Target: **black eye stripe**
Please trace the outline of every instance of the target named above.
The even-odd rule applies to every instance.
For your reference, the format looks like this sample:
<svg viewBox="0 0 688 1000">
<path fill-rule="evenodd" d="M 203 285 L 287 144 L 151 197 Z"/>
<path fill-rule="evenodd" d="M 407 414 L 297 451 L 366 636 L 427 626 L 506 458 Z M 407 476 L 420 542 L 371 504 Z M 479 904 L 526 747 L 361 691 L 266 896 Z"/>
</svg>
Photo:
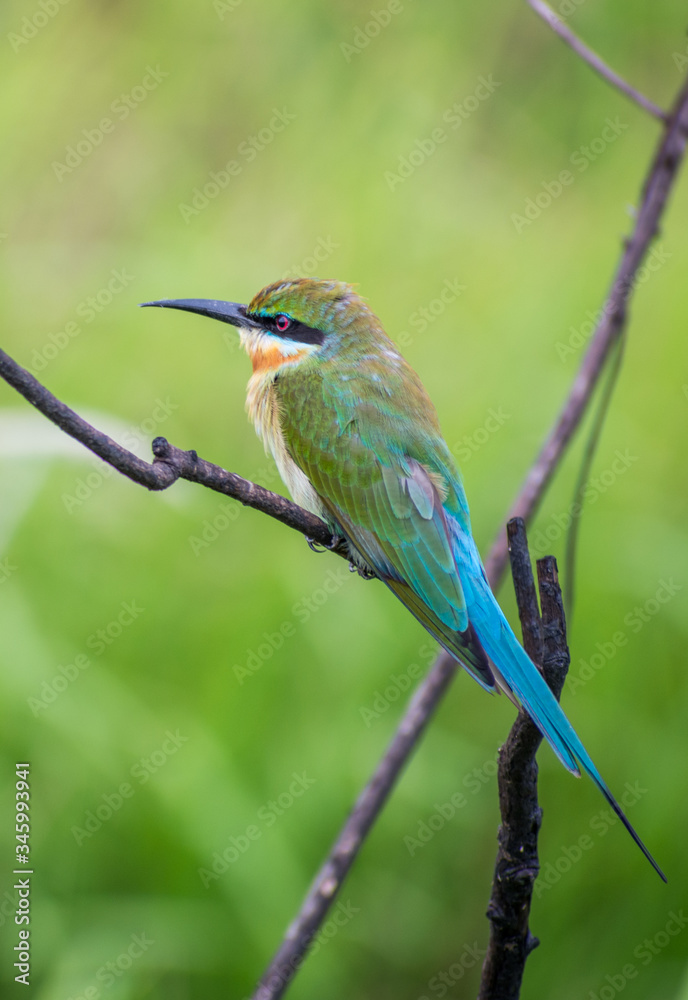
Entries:
<svg viewBox="0 0 688 1000">
<path fill-rule="evenodd" d="M 258 314 L 247 314 L 247 316 L 282 338 L 305 344 L 322 345 L 325 340 L 324 332 L 290 317 L 290 327 L 284 331 L 278 330 L 276 326 L 276 317 L 262 316 Z"/>
</svg>

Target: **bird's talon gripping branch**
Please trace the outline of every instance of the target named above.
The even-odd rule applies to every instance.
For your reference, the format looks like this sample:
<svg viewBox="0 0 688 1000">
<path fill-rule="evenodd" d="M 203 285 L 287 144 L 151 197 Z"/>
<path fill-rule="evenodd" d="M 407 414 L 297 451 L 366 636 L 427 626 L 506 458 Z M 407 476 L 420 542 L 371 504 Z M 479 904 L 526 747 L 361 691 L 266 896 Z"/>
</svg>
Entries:
<svg viewBox="0 0 688 1000">
<path fill-rule="evenodd" d="M 305 536 L 309 547 L 315 554 L 321 554 L 327 551 L 336 552 L 344 548 L 346 541 L 341 535 L 333 534 L 329 542 L 321 542 L 310 536 Z"/>
<path fill-rule="evenodd" d="M 352 561 L 349 561 L 349 569 L 351 573 L 356 572 L 359 576 L 365 580 L 369 580 L 376 579 L 376 574 L 372 571 L 364 567 L 358 565 Z"/>
<path fill-rule="evenodd" d="M 330 542 L 325 544 L 324 547 L 329 551 L 335 551 L 346 548 L 346 540 L 342 535 L 333 534 Z"/>
</svg>

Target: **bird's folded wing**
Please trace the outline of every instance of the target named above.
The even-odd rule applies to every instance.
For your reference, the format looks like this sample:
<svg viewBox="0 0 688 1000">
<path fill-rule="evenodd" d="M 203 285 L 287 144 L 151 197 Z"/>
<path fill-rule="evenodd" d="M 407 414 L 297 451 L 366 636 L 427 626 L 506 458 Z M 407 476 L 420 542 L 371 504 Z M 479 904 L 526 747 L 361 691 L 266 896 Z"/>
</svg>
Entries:
<svg viewBox="0 0 688 1000">
<path fill-rule="evenodd" d="M 445 648 L 460 659 L 481 684 L 489 689 L 494 688 L 494 680 L 484 652 L 470 626 L 441 493 L 442 485 L 435 474 L 414 458 L 402 454 L 381 456 L 362 440 L 353 422 L 342 433 L 321 438 L 315 435 L 287 442 L 292 456 L 311 482 L 326 508 L 343 530 L 349 540 L 394 593 Z"/>
</svg>

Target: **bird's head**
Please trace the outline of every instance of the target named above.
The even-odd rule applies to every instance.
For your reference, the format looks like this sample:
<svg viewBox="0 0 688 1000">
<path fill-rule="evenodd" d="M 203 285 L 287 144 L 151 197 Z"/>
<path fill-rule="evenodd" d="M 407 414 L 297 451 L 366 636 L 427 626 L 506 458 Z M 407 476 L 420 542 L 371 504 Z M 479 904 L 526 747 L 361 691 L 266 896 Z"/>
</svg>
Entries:
<svg viewBox="0 0 688 1000">
<path fill-rule="evenodd" d="M 368 320 L 367 326 L 378 326 L 377 321 L 364 302 L 348 284 L 331 280 L 301 278 L 273 283 L 258 293 L 248 305 L 214 300 L 163 300 L 142 304 L 178 309 L 217 319 L 237 327 L 243 344 L 252 360 L 254 372 L 278 371 L 284 365 L 298 363 L 315 354 L 330 356 L 339 349 L 353 324 L 358 320 Z"/>
</svg>

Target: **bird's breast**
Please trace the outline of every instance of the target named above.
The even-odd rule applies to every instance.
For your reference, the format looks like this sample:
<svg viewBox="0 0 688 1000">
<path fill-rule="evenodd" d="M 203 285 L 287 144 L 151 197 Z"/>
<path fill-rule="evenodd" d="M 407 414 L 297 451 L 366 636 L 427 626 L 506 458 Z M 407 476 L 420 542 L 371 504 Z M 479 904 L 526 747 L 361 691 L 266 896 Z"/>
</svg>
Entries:
<svg viewBox="0 0 688 1000">
<path fill-rule="evenodd" d="M 246 409 L 267 451 L 272 454 L 281 477 L 295 502 L 318 516 L 323 517 L 323 506 L 310 481 L 292 458 L 287 449 L 281 424 L 280 407 L 276 389 L 276 370 L 267 368 L 255 370 L 249 382 L 247 389 Z"/>
</svg>

